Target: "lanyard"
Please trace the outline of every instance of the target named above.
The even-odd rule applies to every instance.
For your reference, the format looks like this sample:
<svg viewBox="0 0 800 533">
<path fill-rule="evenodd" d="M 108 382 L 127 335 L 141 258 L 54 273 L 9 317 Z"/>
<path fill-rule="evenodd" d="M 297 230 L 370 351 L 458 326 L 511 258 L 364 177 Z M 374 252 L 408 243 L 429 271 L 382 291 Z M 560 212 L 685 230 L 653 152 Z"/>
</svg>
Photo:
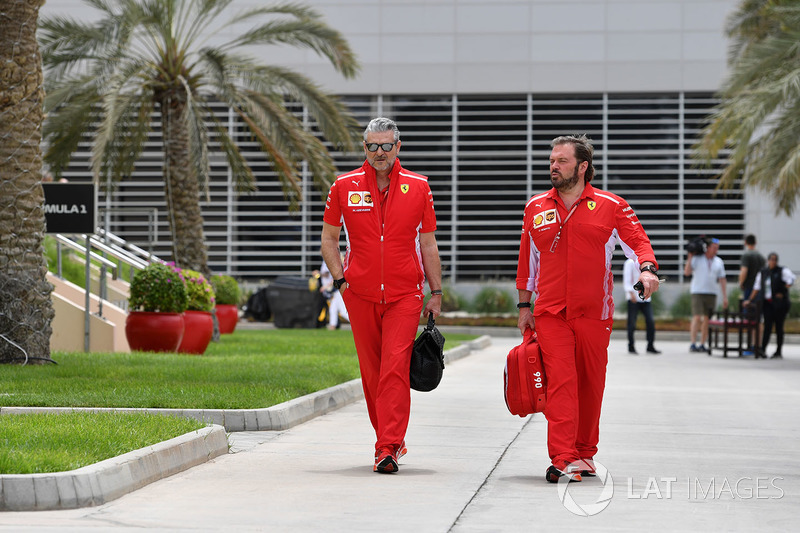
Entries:
<svg viewBox="0 0 800 533">
<path fill-rule="evenodd" d="M 559 229 L 551 245 L 550 250 L 551 253 L 554 253 L 559 242 L 561 233 L 564 226 L 575 211 L 581 202 L 580 198 L 573 206 L 564 220 L 560 224 Z M 556 206 L 556 214 L 558 217 L 558 210 Z"/>
</svg>

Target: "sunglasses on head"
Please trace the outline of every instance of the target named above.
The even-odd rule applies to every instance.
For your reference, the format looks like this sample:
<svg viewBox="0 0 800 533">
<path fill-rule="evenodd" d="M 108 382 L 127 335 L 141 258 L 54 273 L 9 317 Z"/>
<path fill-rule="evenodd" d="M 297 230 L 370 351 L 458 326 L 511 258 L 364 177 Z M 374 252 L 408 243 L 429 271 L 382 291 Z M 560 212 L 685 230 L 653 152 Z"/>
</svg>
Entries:
<svg viewBox="0 0 800 533">
<path fill-rule="evenodd" d="M 366 148 L 370 152 L 376 152 L 379 147 L 385 152 L 388 152 L 392 150 L 396 143 L 365 143 Z"/>
</svg>

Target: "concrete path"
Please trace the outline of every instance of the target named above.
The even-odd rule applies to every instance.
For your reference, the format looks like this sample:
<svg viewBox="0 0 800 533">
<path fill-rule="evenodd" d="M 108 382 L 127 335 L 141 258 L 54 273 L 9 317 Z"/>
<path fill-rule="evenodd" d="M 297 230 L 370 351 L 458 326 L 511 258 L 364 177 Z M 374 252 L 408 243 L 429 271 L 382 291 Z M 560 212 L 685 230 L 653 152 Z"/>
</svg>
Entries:
<svg viewBox="0 0 800 533">
<path fill-rule="evenodd" d="M 800 499 L 800 461 L 797 452 L 800 433 L 800 345 L 785 346 L 783 360 L 759 360 L 688 354 L 686 342 L 659 341 L 663 355 L 628 356 L 624 340 L 612 339 L 598 461 L 607 469 L 606 485 L 598 478 L 578 484 L 547 484 L 542 477 L 549 463 L 545 447 L 546 423 L 540 414 L 523 420 L 507 413 L 502 396 L 502 374 L 505 355 L 520 338 L 494 338 L 491 346 L 447 366 L 441 387 L 430 393 L 414 393 L 411 424 L 407 437 L 409 452 L 395 476 L 372 473 L 373 436 L 363 400 L 285 431 L 232 433 L 233 452 L 150 485 L 107 504 L 85 509 L 0 514 L 0 531 L 117 531 L 143 527 L 157 531 L 428 532 L 637 531 L 796 531 Z"/>
</svg>

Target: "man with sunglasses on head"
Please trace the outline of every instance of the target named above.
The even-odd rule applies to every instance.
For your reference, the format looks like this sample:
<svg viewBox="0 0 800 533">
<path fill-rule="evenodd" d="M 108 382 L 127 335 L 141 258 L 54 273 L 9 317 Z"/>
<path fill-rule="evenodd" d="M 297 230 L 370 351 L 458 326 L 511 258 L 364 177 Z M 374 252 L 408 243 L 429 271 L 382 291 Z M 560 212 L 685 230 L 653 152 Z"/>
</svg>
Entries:
<svg viewBox="0 0 800 533">
<path fill-rule="evenodd" d="M 592 144 L 585 135 L 556 137 L 551 143 L 550 168 L 551 190 L 532 197 L 525 205 L 516 283 L 519 294 L 519 328 L 523 335 L 528 328 L 535 331 L 541 350 L 547 385 L 547 400 L 544 414 L 548 422 L 547 441 L 551 464 L 545 475 L 547 481 L 555 483 L 564 475 L 571 481 L 581 481 L 582 477 L 595 475 L 594 459 L 599 439 L 599 425 L 614 307 L 612 295 L 613 279 L 611 260 L 615 244 L 619 241 L 626 255 L 641 265 L 638 280 L 642 285 L 640 295 L 644 300 L 658 290 L 657 263 L 650 242 L 635 213 L 625 200 L 614 194 L 596 189 L 590 183 L 594 175 Z"/>
<path fill-rule="evenodd" d="M 410 415 L 410 358 L 423 307 L 424 284 L 427 277 L 431 296 L 424 308 L 424 315 L 439 316 L 441 305 L 441 267 L 435 234 L 436 220 L 432 194 L 426 177 L 403 168 L 397 156 L 401 146 L 399 131 L 393 120 L 381 117 L 371 120 L 364 132 L 364 151 L 366 159 L 361 167 L 337 177 L 330 189 L 323 219 L 322 254 L 347 307 L 357 353 L 369 417 L 376 434 L 373 471 L 381 473 L 398 472 L 398 459 L 406 454 L 405 437 Z M 348 248 L 343 262 L 340 257 L 339 248 L 340 231 L 344 224 Z"/>
</svg>

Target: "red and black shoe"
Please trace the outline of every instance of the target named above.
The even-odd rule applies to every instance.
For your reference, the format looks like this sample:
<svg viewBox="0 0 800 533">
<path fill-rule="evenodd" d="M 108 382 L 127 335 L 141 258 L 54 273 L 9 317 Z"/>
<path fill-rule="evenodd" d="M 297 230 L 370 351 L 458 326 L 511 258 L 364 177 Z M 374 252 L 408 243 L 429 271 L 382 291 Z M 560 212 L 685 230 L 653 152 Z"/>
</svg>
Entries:
<svg viewBox="0 0 800 533">
<path fill-rule="evenodd" d="M 386 447 L 376 451 L 376 456 L 373 471 L 380 473 L 394 473 L 399 470 L 397 460 L 395 454 Z"/>
<path fill-rule="evenodd" d="M 596 472 L 595 465 L 592 458 L 580 459 L 579 473 L 580 473 L 582 477 L 596 477 Z"/>
<path fill-rule="evenodd" d="M 397 461 L 398 461 L 409 452 L 408 451 L 405 441 L 403 439 L 403 441 L 396 451 L 396 457 Z"/>
<path fill-rule="evenodd" d="M 582 481 L 581 473 L 571 464 L 566 467 L 566 471 L 563 471 L 553 465 L 548 468 L 545 475 L 546 480 L 551 483 L 558 483 L 561 478 L 566 476 L 570 482 L 578 482 Z"/>
</svg>

